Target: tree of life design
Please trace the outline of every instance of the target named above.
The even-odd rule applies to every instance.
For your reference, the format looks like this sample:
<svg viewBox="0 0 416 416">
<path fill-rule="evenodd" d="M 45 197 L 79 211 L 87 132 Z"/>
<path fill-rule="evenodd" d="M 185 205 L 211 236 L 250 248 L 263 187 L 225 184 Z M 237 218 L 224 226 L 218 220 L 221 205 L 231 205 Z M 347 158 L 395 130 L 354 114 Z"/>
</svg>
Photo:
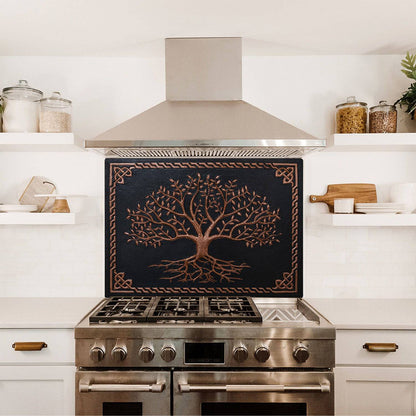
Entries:
<svg viewBox="0 0 416 416">
<path fill-rule="evenodd" d="M 247 186 L 238 186 L 236 178 L 222 183 L 220 177 L 202 176 L 198 173 L 195 177 L 189 176 L 182 182 L 172 179 L 167 187 L 163 185 L 145 197 L 144 205 L 138 204 L 136 209 L 127 209 L 130 222 L 130 230 L 126 234 L 129 242 L 148 247 L 158 247 L 167 242 L 173 242 L 183 239 L 190 240 L 195 243 L 195 254 L 186 258 L 175 260 L 162 260 L 160 264 L 156 264 L 149 266 L 164 268 L 165 279 L 192 282 L 198 281 L 202 283 L 241 280 L 239 276 L 243 269 L 251 266 L 213 257 L 209 253 L 209 245 L 216 240 L 223 239 L 244 243 L 247 248 L 270 245 L 279 242 L 276 224 L 279 219 L 279 209 L 272 210 L 265 197 L 249 190 Z"/>
</svg>

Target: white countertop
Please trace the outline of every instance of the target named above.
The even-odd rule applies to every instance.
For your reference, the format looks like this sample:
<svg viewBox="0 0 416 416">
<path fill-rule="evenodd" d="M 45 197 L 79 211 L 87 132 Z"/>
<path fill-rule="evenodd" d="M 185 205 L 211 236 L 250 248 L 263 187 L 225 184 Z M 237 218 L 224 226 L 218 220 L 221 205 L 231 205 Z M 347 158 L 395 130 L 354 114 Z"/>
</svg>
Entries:
<svg viewBox="0 0 416 416">
<path fill-rule="evenodd" d="M 395 329 L 416 330 L 416 299 L 344 299 L 340 298 L 336 299 L 313 299 L 305 299 L 314 307 L 338 329 L 380 329 L 391 330 Z"/>
<path fill-rule="evenodd" d="M 73 298 L 69 297 L 61 298 L 24 298 L 0 297 L 0 328 L 74 328 L 78 323 L 102 298 Z"/>
<path fill-rule="evenodd" d="M 314 307 L 338 329 L 397 329 L 416 330 L 416 299 L 346 299 L 342 298 L 332 299 L 328 298 L 322 299 L 312 298 L 306 300 Z M 82 318 L 92 310 L 103 298 L 24 298 L 0 297 L 0 328 L 74 328 Z"/>
</svg>

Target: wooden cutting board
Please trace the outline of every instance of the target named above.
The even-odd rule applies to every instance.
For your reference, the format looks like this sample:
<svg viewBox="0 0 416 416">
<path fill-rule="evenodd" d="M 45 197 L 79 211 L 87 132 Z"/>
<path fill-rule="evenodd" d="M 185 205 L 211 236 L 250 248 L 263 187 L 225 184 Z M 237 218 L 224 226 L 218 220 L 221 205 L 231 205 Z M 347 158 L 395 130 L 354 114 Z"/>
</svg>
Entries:
<svg viewBox="0 0 416 416">
<path fill-rule="evenodd" d="M 334 212 L 334 199 L 343 198 L 354 198 L 356 203 L 373 203 L 377 202 L 376 186 L 375 184 L 355 183 L 350 184 L 331 184 L 327 186 L 327 193 L 321 196 L 315 195 L 310 195 L 310 202 L 314 203 L 317 202 L 322 202 L 327 204 L 330 212 Z"/>
</svg>

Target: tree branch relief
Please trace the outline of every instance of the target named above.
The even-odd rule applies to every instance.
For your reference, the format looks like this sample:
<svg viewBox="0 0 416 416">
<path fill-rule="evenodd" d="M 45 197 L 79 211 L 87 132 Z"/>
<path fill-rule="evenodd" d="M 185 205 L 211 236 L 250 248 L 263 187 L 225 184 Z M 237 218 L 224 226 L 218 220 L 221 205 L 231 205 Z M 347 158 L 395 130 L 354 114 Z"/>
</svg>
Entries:
<svg viewBox="0 0 416 416">
<path fill-rule="evenodd" d="M 260 195 L 244 186 L 239 186 L 236 179 L 223 182 L 219 176 L 203 175 L 199 173 L 195 176 L 189 176 L 183 181 L 170 179 L 168 185 L 160 187 L 146 196 L 144 204 L 138 204 L 135 209 L 128 209 L 127 219 L 130 220 L 130 230 L 126 233 L 129 242 L 154 248 L 183 239 L 192 241 L 195 245 L 195 254 L 186 258 L 175 260 L 163 260 L 159 263 L 149 266 L 163 269 L 164 278 L 171 281 L 209 283 L 240 280 L 241 271 L 251 266 L 244 263 L 239 264 L 234 261 L 217 258 L 209 254 L 209 248 L 212 242 L 221 239 L 240 242 L 248 248 L 271 245 L 280 241 L 276 223 L 280 220 L 279 209 L 271 209 L 266 197 Z"/>
</svg>

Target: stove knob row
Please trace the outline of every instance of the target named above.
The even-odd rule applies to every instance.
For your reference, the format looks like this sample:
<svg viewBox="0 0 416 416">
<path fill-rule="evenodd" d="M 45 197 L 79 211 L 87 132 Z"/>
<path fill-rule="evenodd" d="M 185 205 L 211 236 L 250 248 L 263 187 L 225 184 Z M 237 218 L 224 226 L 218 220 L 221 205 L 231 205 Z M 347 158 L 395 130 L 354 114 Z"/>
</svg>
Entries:
<svg viewBox="0 0 416 416">
<path fill-rule="evenodd" d="M 89 353 L 90 358 L 95 362 L 99 362 L 99 361 L 103 360 L 103 359 L 105 355 L 105 349 L 103 346 L 95 345 L 91 348 L 91 349 Z"/>
<path fill-rule="evenodd" d="M 261 345 L 256 348 L 254 354 L 256 360 L 262 363 L 266 362 L 270 357 L 270 350 L 267 346 Z"/>
<path fill-rule="evenodd" d="M 307 347 L 303 344 L 302 343 L 298 343 L 295 347 L 293 351 L 293 356 L 296 360 L 297 362 L 302 363 L 306 362 L 306 361 L 309 357 L 309 351 Z"/>
<path fill-rule="evenodd" d="M 127 356 L 127 350 L 125 347 L 121 346 L 116 346 L 112 349 L 111 354 L 112 358 L 116 361 L 123 361 Z"/>
</svg>

